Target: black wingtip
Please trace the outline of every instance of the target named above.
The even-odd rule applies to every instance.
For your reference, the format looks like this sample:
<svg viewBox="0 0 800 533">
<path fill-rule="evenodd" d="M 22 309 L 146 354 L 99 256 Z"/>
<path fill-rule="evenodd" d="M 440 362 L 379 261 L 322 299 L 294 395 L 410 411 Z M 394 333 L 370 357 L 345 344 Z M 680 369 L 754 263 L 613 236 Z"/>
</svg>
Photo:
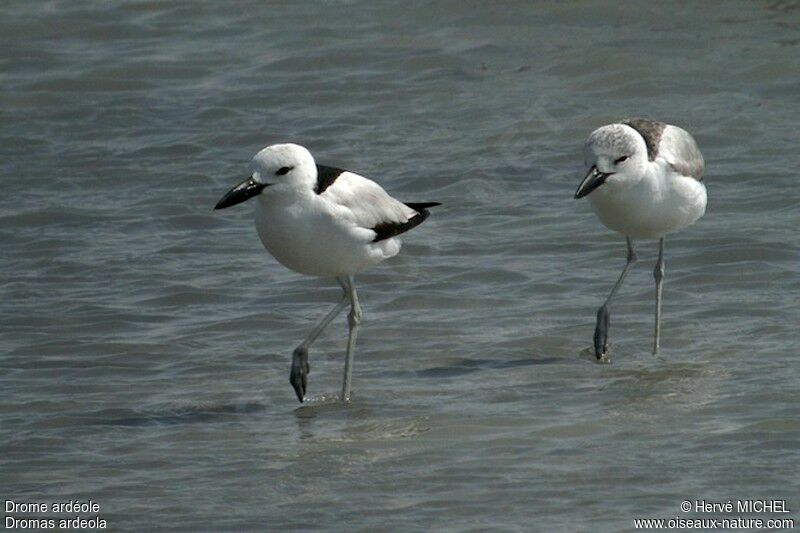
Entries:
<svg viewBox="0 0 800 533">
<path fill-rule="evenodd" d="M 429 202 L 425 203 L 406 203 L 404 204 L 418 213 L 402 223 L 390 222 L 385 222 L 377 224 L 371 229 L 377 233 L 372 242 L 377 242 L 383 240 L 399 235 L 417 226 L 426 220 L 430 214 L 427 208 L 442 205 L 437 202 Z"/>
<path fill-rule="evenodd" d="M 421 212 L 427 208 L 436 207 L 442 205 L 441 203 L 437 202 L 425 202 L 421 203 L 405 203 L 405 205 L 419 212 Z"/>
</svg>

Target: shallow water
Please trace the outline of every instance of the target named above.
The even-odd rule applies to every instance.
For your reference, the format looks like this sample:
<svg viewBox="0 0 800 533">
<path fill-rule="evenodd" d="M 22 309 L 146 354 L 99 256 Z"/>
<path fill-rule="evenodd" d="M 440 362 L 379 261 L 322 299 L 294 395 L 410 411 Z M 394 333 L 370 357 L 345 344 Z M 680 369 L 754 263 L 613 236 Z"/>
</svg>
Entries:
<svg viewBox="0 0 800 533">
<path fill-rule="evenodd" d="M 797 2 L 611 3 L 336 2 L 218 3 L 15 1 L 0 5 L 0 176 L 2 180 L 0 342 L 0 497 L 17 501 L 94 500 L 112 530 L 402 529 L 615 531 L 632 529 L 634 517 L 708 517 L 679 511 L 681 500 L 786 499 L 795 520 L 800 506 L 797 329 L 800 322 L 797 170 L 800 166 L 800 6 Z M 291 274 L 263 252 L 253 226 L 251 204 L 216 213 L 210 208 L 247 170 L 247 161 L 263 144 L 293 140 L 309 147 L 321 163 L 358 170 L 406 201 L 442 201 L 428 221 L 405 237 L 402 255 L 357 277 L 365 319 L 358 342 L 352 404 L 298 405 L 287 379 L 292 348 L 339 297 L 335 283 Z M 708 212 L 694 227 L 667 239 L 663 353 L 651 356 L 654 242 L 638 243 L 640 259 L 612 314 L 612 365 L 595 365 L 588 356 L 595 312 L 625 262 L 624 240 L 599 224 L 586 203 L 571 200 L 581 176 L 581 142 L 595 126 L 632 115 L 653 116 L 693 132 L 707 160 Z M 330 396 L 339 390 L 347 325 L 339 318 L 311 350 L 310 396 Z"/>
</svg>

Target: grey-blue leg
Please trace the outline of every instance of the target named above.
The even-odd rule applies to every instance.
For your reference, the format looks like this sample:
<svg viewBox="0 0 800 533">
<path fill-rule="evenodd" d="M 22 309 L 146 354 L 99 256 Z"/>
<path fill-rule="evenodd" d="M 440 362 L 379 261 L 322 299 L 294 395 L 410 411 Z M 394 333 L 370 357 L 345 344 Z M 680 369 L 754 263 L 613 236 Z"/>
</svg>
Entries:
<svg viewBox="0 0 800 533">
<path fill-rule="evenodd" d="M 345 290 L 349 298 L 351 305 L 351 309 L 348 316 L 349 332 L 341 398 L 342 402 L 348 402 L 350 398 L 352 375 L 352 368 L 355 351 L 355 346 L 358 329 L 361 319 L 361 312 L 354 283 L 354 279 L 352 275 L 348 275 L 345 281 Z"/>
<path fill-rule="evenodd" d="M 660 345 L 660 332 L 661 310 L 662 292 L 663 280 L 665 271 L 664 264 L 664 238 L 662 237 L 659 241 L 659 253 L 657 262 L 654 271 L 654 276 L 656 284 L 656 298 L 655 321 L 655 328 L 653 353 L 654 355 L 658 353 Z"/>
<path fill-rule="evenodd" d="M 637 260 L 637 256 L 631 238 L 626 236 L 627 250 L 627 262 L 619 278 L 602 306 L 598 309 L 596 327 L 594 334 L 594 345 L 596 358 L 599 360 L 607 360 L 608 344 L 608 333 L 610 321 L 610 316 L 609 305 L 621 286 L 629 271 L 632 266 Z"/>
<path fill-rule="evenodd" d="M 345 307 L 349 299 L 347 287 L 344 278 L 336 278 L 343 289 L 343 293 L 341 299 L 336 305 L 309 334 L 298 347 L 294 350 L 290 375 L 290 382 L 295 391 L 300 402 L 303 402 L 307 387 L 307 376 L 310 371 L 308 360 L 308 349 L 315 340 L 330 323 Z"/>
</svg>

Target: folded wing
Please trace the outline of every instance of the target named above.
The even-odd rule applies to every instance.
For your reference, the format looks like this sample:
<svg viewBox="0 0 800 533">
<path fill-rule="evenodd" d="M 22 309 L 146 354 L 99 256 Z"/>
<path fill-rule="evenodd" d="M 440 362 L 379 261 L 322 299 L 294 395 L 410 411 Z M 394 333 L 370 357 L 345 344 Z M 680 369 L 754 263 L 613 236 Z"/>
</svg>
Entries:
<svg viewBox="0 0 800 533">
<path fill-rule="evenodd" d="M 663 133 L 661 141 L 660 153 L 674 170 L 684 176 L 691 177 L 702 182 L 704 170 L 704 159 L 694 139 L 688 132 L 677 126 L 667 125 Z"/>
<path fill-rule="evenodd" d="M 348 171 L 344 171 L 320 193 L 321 197 L 333 204 L 339 214 L 357 226 L 374 232 L 373 242 L 384 240 L 401 234 L 422 223 L 429 215 L 428 208 L 441 204 L 435 202 L 406 204 L 391 197 L 380 185 L 360 175 Z"/>
</svg>

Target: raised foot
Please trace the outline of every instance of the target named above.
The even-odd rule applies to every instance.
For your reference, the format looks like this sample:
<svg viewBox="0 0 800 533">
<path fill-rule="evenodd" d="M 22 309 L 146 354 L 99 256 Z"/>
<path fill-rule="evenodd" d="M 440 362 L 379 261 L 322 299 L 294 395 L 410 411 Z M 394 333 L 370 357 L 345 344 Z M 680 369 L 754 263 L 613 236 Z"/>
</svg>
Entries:
<svg viewBox="0 0 800 533">
<path fill-rule="evenodd" d="M 307 388 L 307 376 L 310 371 L 308 360 L 308 350 L 302 346 L 294 349 L 290 377 L 290 382 L 300 402 L 303 402 Z"/>
<path fill-rule="evenodd" d="M 599 362 L 609 362 L 608 351 L 608 334 L 610 318 L 610 313 L 607 305 L 603 305 L 598 309 L 596 326 L 594 334 L 594 344 L 595 356 Z"/>
</svg>

